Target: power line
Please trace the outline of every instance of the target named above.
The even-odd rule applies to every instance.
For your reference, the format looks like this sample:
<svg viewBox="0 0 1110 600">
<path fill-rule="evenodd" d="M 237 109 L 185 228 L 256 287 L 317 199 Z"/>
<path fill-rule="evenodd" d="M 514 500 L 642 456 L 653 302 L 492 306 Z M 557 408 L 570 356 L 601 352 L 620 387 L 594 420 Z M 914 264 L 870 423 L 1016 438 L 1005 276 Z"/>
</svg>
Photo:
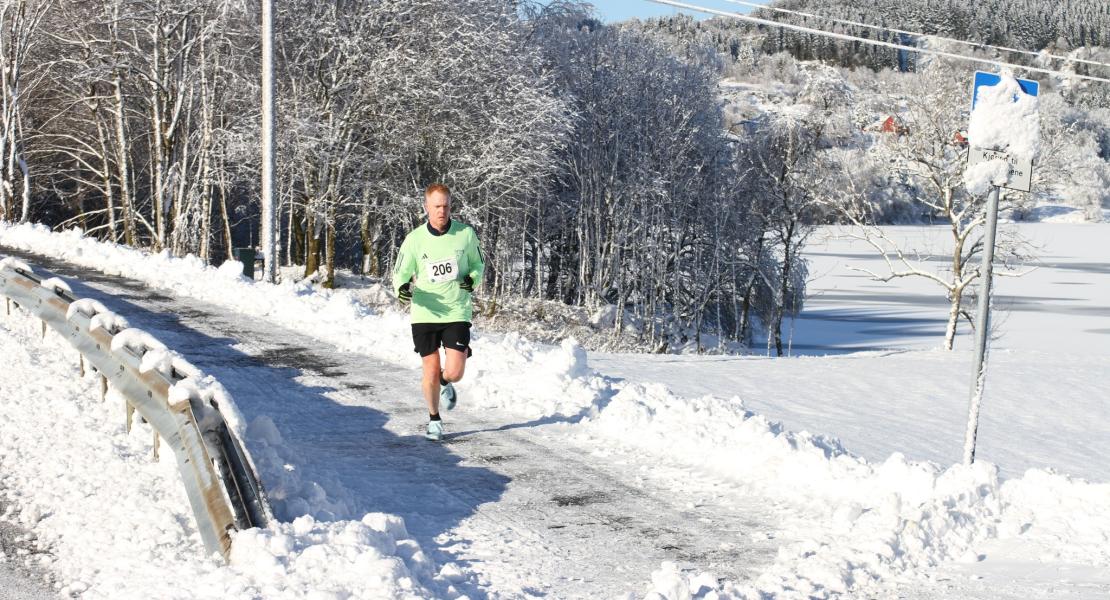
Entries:
<svg viewBox="0 0 1110 600">
<path fill-rule="evenodd" d="M 920 48 L 821 30 L 769 20 L 733 12 L 728 12 L 670 0 L 646 0 L 650 2 L 718 16 L 733 18 L 771 27 L 776 27 L 848 41 L 854 41 L 872 45 L 913 52 L 996 66 L 1003 66 L 1033 72 L 1105 83 L 1110 83 L 1110 79 L 1055 70 L 981 58 L 937 50 Z"/>
<path fill-rule="evenodd" d="M 1055 55 L 1045 52 L 1037 52 L 964 40 L 936 35 L 907 31 L 889 27 L 879 26 L 821 15 L 786 9 L 739 0 L 724 0 L 730 3 L 780 13 L 812 18 L 821 19 L 839 24 L 859 27 L 879 31 L 887 31 L 900 34 L 931 38 L 979 48 L 989 48 L 1031 56 L 1047 58 L 1055 60 L 1075 62 L 1105 67 L 1110 67 L 1110 64 L 1092 60 Z"/>
</svg>

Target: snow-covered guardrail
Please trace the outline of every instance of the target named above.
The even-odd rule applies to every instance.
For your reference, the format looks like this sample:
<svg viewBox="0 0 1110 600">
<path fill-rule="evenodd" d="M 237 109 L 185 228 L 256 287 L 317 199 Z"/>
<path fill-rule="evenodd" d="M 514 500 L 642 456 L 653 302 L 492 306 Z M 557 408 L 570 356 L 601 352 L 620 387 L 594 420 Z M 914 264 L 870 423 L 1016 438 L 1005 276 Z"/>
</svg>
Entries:
<svg viewBox="0 0 1110 600">
<path fill-rule="evenodd" d="M 154 455 L 158 454 L 160 437 L 173 451 L 206 550 L 228 556 L 231 544 L 230 531 L 266 525 L 273 515 L 255 470 L 238 439 L 220 411 L 221 388 L 199 370 L 171 352 L 146 332 L 128 327 L 126 320 L 92 299 L 76 299 L 63 280 L 38 278 L 27 264 L 11 258 L 0 259 L 0 294 L 6 298 L 6 314 L 10 315 L 13 302 L 43 322 L 43 336 L 48 326 L 65 338 L 80 352 L 82 372 L 86 361 L 100 374 L 102 400 L 110 384 L 125 400 L 128 431 L 135 411 L 154 429 Z"/>
</svg>

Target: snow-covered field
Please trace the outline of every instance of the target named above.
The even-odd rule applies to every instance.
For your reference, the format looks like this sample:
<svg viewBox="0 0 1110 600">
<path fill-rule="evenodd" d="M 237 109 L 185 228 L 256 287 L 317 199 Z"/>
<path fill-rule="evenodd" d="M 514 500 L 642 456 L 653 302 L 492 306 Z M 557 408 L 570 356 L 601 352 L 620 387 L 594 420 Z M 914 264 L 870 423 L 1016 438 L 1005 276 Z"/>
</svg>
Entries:
<svg viewBox="0 0 1110 600">
<path fill-rule="evenodd" d="M 1030 231 L 1045 244 L 1045 267 L 1023 278 L 1000 282 L 1000 306 L 1012 306 L 994 353 L 981 429 L 980 464 L 956 468 L 970 377 L 967 352 L 942 353 L 944 301 L 933 288 L 870 283 L 836 264 L 867 259 L 843 242 L 812 246 L 815 294 L 792 334 L 794 353 L 839 352 L 836 356 L 785 359 L 614 355 L 588 355 L 573 343 L 549 348 L 512 336 L 480 335 L 462 392 L 467 403 L 448 418 L 454 431 L 483 430 L 482 444 L 505 443 L 554 479 L 591 467 L 590 484 L 665 499 L 674 509 L 613 499 L 633 522 L 658 509 L 671 515 L 662 528 L 696 530 L 700 552 L 671 551 L 649 527 L 605 541 L 527 526 L 511 517 L 525 511 L 542 521 L 553 511 L 518 490 L 548 489 L 507 467 L 485 466 L 509 481 L 504 491 L 470 500 L 472 511 L 443 529 L 428 533 L 428 511 L 396 498 L 367 503 L 365 497 L 390 493 L 344 481 L 354 470 L 321 471 L 317 464 L 388 461 L 391 452 L 421 452 L 425 446 L 368 447 L 301 435 L 297 428 L 310 407 L 282 399 L 301 393 L 261 379 L 239 388 L 225 380 L 250 422 L 247 441 L 283 522 L 271 530 L 240 533 L 229 569 L 202 555 L 171 461 L 151 462 L 147 434 L 122 433 L 122 409 L 100 404 L 91 379 L 76 378 L 75 356 L 53 335 L 39 342 L 35 323 L 21 316 L 0 319 L 0 351 L 13 366 L 0 372 L 4 403 L 0 405 L 0 486 L 19 510 L 8 516 L 36 530 L 61 588 L 88 597 L 141 597 L 172 579 L 169 596 L 300 597 L 319 592 L 332 597 L 471 597 L 584 596 L 659 593 L 668 598 L 725 597 L 1047 596 L 1101 597 L 1110 591 L 1110 474 L 1106 466 L 1108 394 L 1107 288 L 1101 225 L 1040 225 Z M 242 321 L 269 323 L 344 355 L 384 361 L 380 379 L 405 402 L 383 405 L 385 430 L 415 431 L 420 422 L 409 331 L 400 312 L 374 313 L 343 291 L 323 291 L 299 284 L 272 286 L 244 281 L 232 267 L 212 269 L 195 259 L 148 255 L 34 227 L 2 227 L 0 245 L 36 252 L 147 284 L 183 304 L 188 297 Z M 450 444 L 430 452 L 469 457 L 470 449 Z M 250 387 L 266 386 L 270 402 L 252 401 Z M 588 495 L 572 495 L 556 506 L 581 504 Z M 343 385 L 325 374 L 312 385 Z M 645 540 L 654 551 L 626 550 Z M 394 478 L 399 493 L 415 484 Z M 377 505 L 398 516 L 366 512 Z M 232 323 L 222 335 L 239 336 Z"/>
<path fill-rule="evenodd" d="M 845 238 L 837 228 L 822 229 L 808 248 L 812 276 L 806 308 L 792 326 L 792 358 L 590 354 L 590 366 L 629 381 L 664 381 L 679 396 L 740 396 L 748 408 L 796 431 L 813 431 L 836 437 L 852 453 L 877 463 L 898 452 L 912 460 L 948 465 L 961 460 L 972 368 L 971 338 L 964 324 L 954 352 L 942 351 L 947 302 L 936 283 L 912 278 L 881 284 L 848 266 L 883 273 L 884 264 L 865 243 Z M 1041 250 L 1036 269 L 1021 277 L 997 279 L 994 316 L 997 325 L 979 431 L 978 458 L 997 464 L 1004 479 L 1017 480 L 1029 469 L 1043 469 L 1103 484 L 1110 480 L 1110 386 L 1110 255 L 1107 240 L 1110 224 L 1039 224 L 1016 225 L 1017 231 Z M 947 569 L 966 577 L 987 577 L 990 584 L 1049 590 L 1051 581 L 1071 580 L 1073 587 L 1057 586 L 1058 594 L 1076 593 L 1089 585 L 1093 597 L 1104 597 L 1110 587 L 1110 570 L 1059 564 L 1055 551 L 1031 544 L 992 541 L 979 548 L 986 560 Z M 945 228 L 891 227 L 887 233 L 924 254 L 942 250 Z M 1081 537 L 1084 526 L 1077 524 L 1076 534 L 1060 539 L 1065 548 Z"/>
<path fill-rule="evenodd" d="M 1110 277 L 1110 245 L 1107 241 L 1110 226 L 1103 224 L 1039 224 L 1002 224 L 1004 230 L 1013 231 L 1029 242 L 1037 259 L 1018 277 L 997 277 L 995 287 L 993 317 L 998 329 L 992 348 L 1002 350 L 1037 351 L 1059 355 L 1064 354 L 1110 356 Z M 865 243 L 844 239 L 843 230 L 828 228 L 819 231 L 807 248 L 811 277 L 805 309 L 793 328 L 793 354 L 821 354 L 865 350 L 941 348 L 948 302 L 938 284 L 916 276 L 887 283 L 873 281 L 866 273 L 850 270 L 848 266 L 885 274 L 885 264 Z M 911 255 L 918 253 L 931 258 L 920 263 L 932 270 L 945 263 L 944 244 L 951 234 L 942 226 L 930 227 L 889 227 L 885 229 Z M 957 348 L 971 346 L 971 337 L 957 341 Z M 965 335 L 970 329 L 963 323 L 960 330 Z"/>
</svg>

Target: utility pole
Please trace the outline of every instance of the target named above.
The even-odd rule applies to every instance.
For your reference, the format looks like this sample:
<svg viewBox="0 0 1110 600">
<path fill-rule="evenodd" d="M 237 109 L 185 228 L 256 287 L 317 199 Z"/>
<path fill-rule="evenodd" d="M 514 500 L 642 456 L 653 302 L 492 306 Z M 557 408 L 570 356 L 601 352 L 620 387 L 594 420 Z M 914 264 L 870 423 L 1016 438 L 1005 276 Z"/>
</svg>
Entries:
<svg viewBox="0 0 1110 600">
<path fill-rule="evenodd" d="M 273 0 L 262 0 L 262 172 L 261 193 L 262 215 L 261 239 L 264 262 L 263 282 L 276 283 L 279 254 L 278 231 L 278 217 L 274 202 L 275 154 L 274 133 L 275 129 L 274 120 L 275 107 L 273 69 Z"/>
</svg>

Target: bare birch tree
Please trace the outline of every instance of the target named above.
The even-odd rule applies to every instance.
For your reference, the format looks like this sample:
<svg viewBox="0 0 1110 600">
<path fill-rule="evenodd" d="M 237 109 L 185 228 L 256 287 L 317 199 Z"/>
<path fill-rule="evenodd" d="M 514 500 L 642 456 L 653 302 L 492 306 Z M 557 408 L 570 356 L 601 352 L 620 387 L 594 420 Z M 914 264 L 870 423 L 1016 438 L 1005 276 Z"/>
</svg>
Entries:
<svg viewBox="0 0 1110 600">
<path fill-rule="evenodd" d="M 911 248 L 876 225 L 873 204 L 853 182 L 858 178 L 851 170 L 843 171 L 850 186 L 845 190 L 832 190 L 841 215 L 856 228 L 850 235 L 872 246 L 885 263 L 887 272 L 863 271 L 878 281 L 886 282 L 907 277 L 919 277 L 932 281 L 942 288 L 949 303 L 944 348 L 952 350 L 960 318 L 972 322 L 970 309 L 965 303 L 965 292 L 980 276 L 977 257 L 982 250 L 986 195 L 971 195 L 964 187 L 963 176 L 967 159 L 967 148 L 956 135 L 966 126 L 969 104 L 966 98 L 966 83 L 971 77 L 965 72 L 938 61 L 910 79 L 904 94 L 891 102 L 904 102 L 907 110 L 901 115 L 907 131 L 897 134 L 887 134 L 874 148 L 877 160 L 894 171 L 893 184 L 901 183 L 913 187 L 918 202 L 949 231 L 951 244 L 942 253 L 941 267 L 933 260 L 934 252 Z M 1026 260 L 1021 242 L 1012 234 L 1001 231 L 996 258 L 1010 272 Z"/>
</svg>

